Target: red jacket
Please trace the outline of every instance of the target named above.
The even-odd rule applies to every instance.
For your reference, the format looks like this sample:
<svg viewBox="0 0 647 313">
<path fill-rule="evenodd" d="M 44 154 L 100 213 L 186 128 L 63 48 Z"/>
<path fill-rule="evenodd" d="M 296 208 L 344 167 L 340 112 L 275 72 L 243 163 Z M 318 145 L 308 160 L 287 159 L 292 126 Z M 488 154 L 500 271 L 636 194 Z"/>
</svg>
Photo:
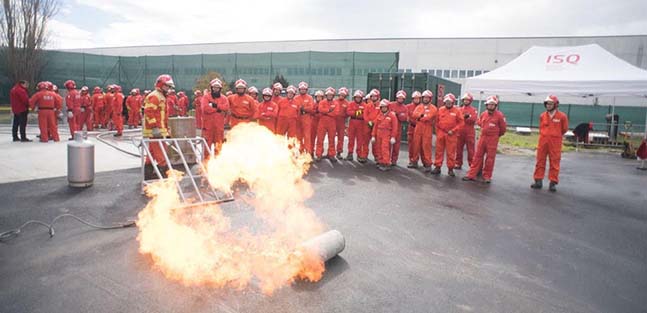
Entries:
<svg viewBox="0 0 647 313">
<path fill-rule="evenodd" d="M 499 137 L 505 134 L 507 126 L 506 120 L 504 114 L 497 110 L 491 114 L 487 111 L 483 112 L 480 117 L 478 124 L 481 128 L 481 134 L 484 136 L 494 136 Z"/>
<path fill-rule="evenodd" d="M 113 112 L 121 114 L 123 111 L 123 103 L 124 97 L 123 93 L 119 92 L 114 94 L 113 103 Z"/>
<path fill-rule="evenodd" d="M 58 104 L 57 95 L 53 91 L 45 90 L 41 90 L 34 94 L 29 100 L 29 105 L 32 110 L 37 106 L 39 110 L 46 109 L 53 109 L 58 108 Z"/>
<path fill-rule="evenodd" d="M 9 94 L 12 111 L 14 114 L 18 114 L 27 111 L 29 106 L 29 97 L 27 89 L 18 83 L 11 89 Z"/>
<path fill-rule="evenodd" d="M 477 113 L 475 108 L 471 105 L 465 106 L 465 105 L 461 107 L 460 106 L 460 110 L 463 115 L 465 124 L 464 125 L 463 129 L 473 129 L 475 124 L 476 123 L 478 118 Z M 471 115 L 469 117 L 465 119 L 465 117 L 466 113 L 467 114 Z"/>
</svg>

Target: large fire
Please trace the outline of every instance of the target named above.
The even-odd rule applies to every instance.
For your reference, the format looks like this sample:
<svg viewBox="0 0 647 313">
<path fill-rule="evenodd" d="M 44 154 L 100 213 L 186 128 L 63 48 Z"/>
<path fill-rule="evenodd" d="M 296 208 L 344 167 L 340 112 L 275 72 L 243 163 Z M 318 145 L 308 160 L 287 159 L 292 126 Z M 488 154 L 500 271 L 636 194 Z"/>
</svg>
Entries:
<svg viewBox="0 0 647 313">
<path fill-rule="evenodd" d="M 256 283 L 265 294 L 271 294 L 277 289 L 290 284 L 296 279 L 319 281 L 325 269 L 323 261 L 315 252 L 302 248 L 300 244 L 322 232 L 324 227 L 312 210 L 305 206 L 305 200 L 313 195 L 312 186 L 302 178 L 308 169 L 309 155 L 300 153 L 298 145 L 272 133 L 264 127 L 252 123 L 238 125 L 227 134 L 227 140 L 217 157 L 210 159 L 207 165 L 209 183 L 217 189 L 231 192 L 235 185 L 246 184 L 250 195 L 240 198 L 254 208 L 254 214 L 261 225 L 250 227 L 234 227 L 231 218 L 225 215 L 219 205 L 213 204 L 188 208 L 183 205 L 176 190 L 175 179 L 179 179 L 180 172 L 171 173 L 170 180 L 150 185 L 146 193 L 152 198 L 138 216 L 140 253 L 150 255 L 156 267 L 168 278 L 180 281 L 186 285 L 204 285 L 242 289 Z"/>
</svg>

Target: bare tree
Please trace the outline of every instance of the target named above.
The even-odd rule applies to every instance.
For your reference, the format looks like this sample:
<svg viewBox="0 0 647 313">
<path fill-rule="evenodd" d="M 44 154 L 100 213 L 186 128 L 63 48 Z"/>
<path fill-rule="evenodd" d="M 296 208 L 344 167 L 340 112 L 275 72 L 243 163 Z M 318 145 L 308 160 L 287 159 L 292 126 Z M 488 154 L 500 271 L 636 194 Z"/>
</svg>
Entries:
<svg viewBox="0 0 647 313">
<path fill-rule="evenodd" d="M 0 61 L 6 62 L 7 75 L 13 83 L 22 79 L 32 82 L 38 77 L 44 65 L 43 50 L 47 43 L 49 35 L 47 26 L 50 19 L 57 13 L 59 5 L 58 0 L 2 0 L 2 6 L 0 13 Z"/>
</svg>

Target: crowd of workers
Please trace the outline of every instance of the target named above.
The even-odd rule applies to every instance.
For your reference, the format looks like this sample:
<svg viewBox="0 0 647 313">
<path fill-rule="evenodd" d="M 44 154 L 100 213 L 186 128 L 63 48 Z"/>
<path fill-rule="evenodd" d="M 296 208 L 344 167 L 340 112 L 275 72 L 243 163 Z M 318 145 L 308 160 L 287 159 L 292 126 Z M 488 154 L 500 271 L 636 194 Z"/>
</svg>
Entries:
<svg viewBox="0 0 647 313">
<path fill-rule="evenodd" d="M 367 163 L 370 151 L 379 169 L 385 171 L 396 165 L 399 157 L 403 123 L 407 123 L 407 137 L 409 152 L 408 168 L 418 168 L 421 161 L 424 172 L 439 175 L 444 163 L 449 176 L 455 176 L 454 169 L 462 169 L 465 160 L 469 168 L 462 180 L 475 181 L 479 174 L 485 183 L 491 182 L 499 138 L 505 134 L 507 125 L 504 114 L 498 110 L 499 100 L 497 96 L 490 96 L 485 100 L 486 109 L 480 116 L 472 105 L 473 97 L 470 93 L 463 94 L 458 107 L 456 95 L 449 93 L 434 103 L 434 95 L 430 90 L 414 91 L 411 96 L 413 102 L 405 104 L 406 92 L 401 90 L 396 93 L 395 101 L 381 98 L 380 90 L 374 89 L 367 94 L 356 89 L 349 100 L 348 88 L 317 90 L 311 97 L 307 82 L 287 86 L 283 97 L 283 87 L 279 82 L 262 90 L 260 100 L 258 90 L 241 79 L 234 82 L 233 91 L 223 95 L 223 82 L 214 78 L 207 89 L 194 91 L 194 102 L 196 127 L 216 155 L 223 142 L 226 123 L 232 128 L 241 123 L 256 122 L 273 132 L 297 140 L 303 152 L 310 154 L 315 162 L 327 157 L 332 163 L 342 159 Z M 164 138 L 172 135 L 167 123 L 170 116 L 186 116 L 189 106 L 189 98 L 183 92 L 175 93 L 173 79 L 168 75 L 160 75 L 153 91 L 146 90 L 141 94 L 139 89 L 133 89 L 126 98 L 119 85 L 108 85 L 105 94 L 100 87 L 95 87 L 91 96 L 87 86 L 77 90 L 75 81 L 69 80 L 64 83 L 67 93 L 65 100 L 58 94 L 58 87 L 50 82 L 38 82 L 36 93 L 28 97 L 28 82 L 20 81 L 10 92 L 14 122 L 13 133 L 14 141 L 32 141 L 24 135 L 28 110 L 37 111 L 41 142 L 59 141 L 57 117 L 61 118 L 64 100 L 71 134 L 84 129 L 90 131 L 96 128 L 116 130 L 115 136 L 121 136 L 124 128 L 123 107 L 127 108 L 128 126 L 133 129 L 143 123 L 142 133 L 144 138 Z M 563 134 L 568 130 L 568 116 L 558 110 L 559 100 L 551 94 L 544 102 L 546 110 L 540 117 L 540 130 L 533 188 L 542 188 L 547 158 L 549 162 L 549 189 L 555 192 L 558 179 Z M 166 167 L 166 161 L 158 145 L 151 145 L 151 154 L 159 166 Z M 348 138 L 346 157 L 342 156 L 346 134 Z M 475 124 L 481 128 L 479 139 L 476 143 Z M 431 153 L 435 134 L 435 155 Z M 16 136 L 19 127 L 21 137 Z"/>
</svg>

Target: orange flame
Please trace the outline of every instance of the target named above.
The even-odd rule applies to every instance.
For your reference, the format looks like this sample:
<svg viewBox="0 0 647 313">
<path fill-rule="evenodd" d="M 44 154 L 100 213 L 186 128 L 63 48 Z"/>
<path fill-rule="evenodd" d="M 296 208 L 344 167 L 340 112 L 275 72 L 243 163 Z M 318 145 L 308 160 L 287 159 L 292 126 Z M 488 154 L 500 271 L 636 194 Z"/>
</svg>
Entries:
<svg viewBox="0 0 647 313">
<path fill-rule="evenodd" d="M 213 204 L 189 208 L 183 206 L 174 182 L 182 177 L 180 172 L 169 173 L 170 180 L 149 185 L 146 192 L 152 199 L 138 215 L 140 253 L 150 255 L 156 267 L 167 277 L 189 286 L 202 285 L 243 289 L 256 281 L 264 294 L 271 294 L 277 289 L 290 284 L 296 279 L 319 281 L 325 269 L 324 263 L 315 251 L 306 250 L 300 247 L 301 243 L 321 233 L 324 227 L 312 210 L 306 207 L 304 201 L 313 195 L 312 186 L 302 178 L 307 173 L 310 156 L 299 152 L 299 146 L 294 142 L 273 134 L 265 128 L 254 123 L 239 124 L 227 134 L 227 139 L 218 156 L 209 160 L 207 165 L 209 182 L 214 188 L 224 191 L 232 191 L 233 186 L 239 182 L 245 183 L 254 195 L 244 199 L 254 210 L 255 215 L 264 225 L 254 233 L 246 228 L 234 228 L 229 217 L 224 214 L 220 206 Z"/>
</svg>

